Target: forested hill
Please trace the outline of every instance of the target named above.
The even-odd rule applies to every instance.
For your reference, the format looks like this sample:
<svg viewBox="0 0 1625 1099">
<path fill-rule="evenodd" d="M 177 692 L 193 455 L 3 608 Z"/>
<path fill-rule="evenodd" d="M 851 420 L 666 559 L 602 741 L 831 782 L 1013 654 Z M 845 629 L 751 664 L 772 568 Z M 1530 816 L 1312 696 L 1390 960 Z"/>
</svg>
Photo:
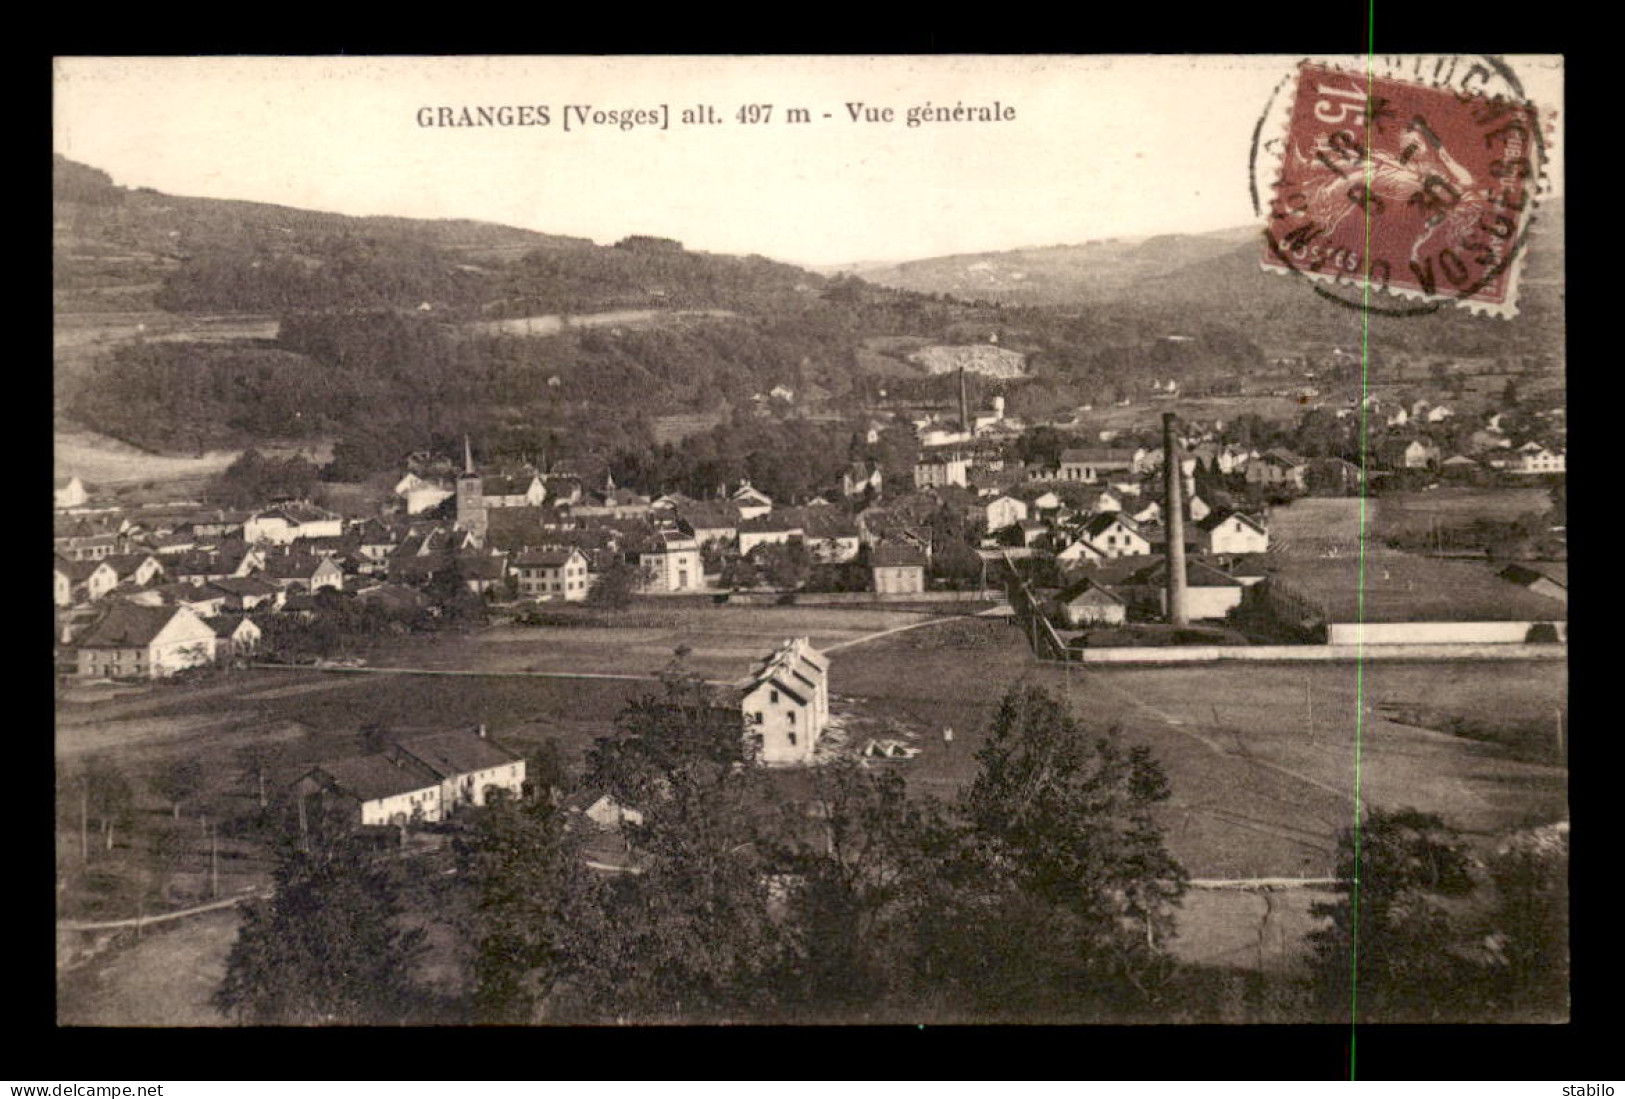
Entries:
<svg viewBox="0 0 1625 1099">
<path fill-rule="evenodd" d="M 861 377 L 856 353 L 871 336 L 954 341 L 961 323 L 984 339 L 998 312 L 822 276 L 768 259 L 692 252 L 673 240 L 631 235 L 613 245 L 474 222 L 351 217 L 245 202 L 179 197 L 117 186 L 104 172 L 57 157 L 53 160 L 57 407 L 68 421 L 161 452 L 239 446 L 266 440 L 324 437 L 365 446 L 364 468 L 398 462 L 401 454 L 469 431 L 485 439 L 487 451 L 556 452 L 559 444 L 608 450 L 647 441 L 649 419 L 668 413 L 725 413 L 782 384 L 806 403 L 852 394 Z M 896 370 L 920 373 L 898 359 Z"/>
<path fill-rule="evenodd" d="M 1012 415 L 1041 419 L 1079 405 L 1145 396 L 1153 379 L 1177 378 L 1190 394 L 1270 371 L 1269 357 L 1349 342 L 1358 315 L 1318 299 L 1297 281 L 1259 272 L 1253 246 L 1233 238 L 1158 238 L 1132 245 L 1132 261 L 1095 263 L 1088 295 L 971 301 L 955 292 L 886 287 L 848 276 L 830 277 L 767 259 L 692 252 L 676 241 L 632 235 L 612 245 L 473 221 L 360 218 L 248 202 L 178 197 L 117 186 L 104 172 L 56 157 L 54 203 L 57 412 L 70 422 L 164 453 L 313 438 L 336 439 L 346 477 L 392 468 L 411 449 L 454 446 L 464 431 L 481 438 L 485 454 L 605 453 L 654 447 L 653 422 L 671 414 L 710 420 L 753 405 L 780 386 L 794 394 L 788 414 L 871 408 L 883 390 L 894 400 L 952 396 L 955 382 L 914 362 L 925 347 L 996 346 L 1021 364 L 1019 376 L 980 381 L 976 399 L 1001 391 Z M 1561 317 L 1561 261 L 1532 253 L 1525 315 L 1508 324 L 1447 309 L 1433 318 L 1375 320 L 1373 347 L 1501 358 L 1548 350 Z M 1043 276 L 1055 279 L 1078 258 L 1061 249 Z"/>
<path fill-rule="evenodd" d="M 1141 239 L 1106 239 L 1081 244 L 929 258 L 893 265 L 865 265 L 859 273 L 869 282 L 924 293 L 943 293 L 1009 305 L 1069 309 L 1128 309 L 1157 306 L 1243 328 L 1258 344 L 1271 349 L 1348 341 L 1356 313 L 1316 297 L 1301 280 L 1260 270 L 1262 243 L 1258 226 L 1244 226 L 1206 234 L 1170 234 Z M 1519 316 L 1509 323 L 1474 316 L 1449 306 L 1427 317 L 1373 318 L 1372 344 L 1407 352 L 1465 356 L 1536 355 L 1561 348 L 1563 328 L 1564 203 L 1560 197 L 1541 203 L 1533 222 L 1519 294 Z"/>
<path fill-rule="evenodd" d="M 498 317 L 629 308 L 751 305 L 825 281 L 817 275 L 757 257 L 714 256 L 685 251 L 677 242 L 633 236 L 608 249 L 586 240 L 473 221 L 348 216 L 250 202 L 170 196 L 149 190 L 116 187 L 106 173 L 54 156 L 54 283 L 59 312 L 124 312 L 152 308 L 176 312 L 280 313 L 289 310 L 430 306 L 450 315 Z"/>
</svg>

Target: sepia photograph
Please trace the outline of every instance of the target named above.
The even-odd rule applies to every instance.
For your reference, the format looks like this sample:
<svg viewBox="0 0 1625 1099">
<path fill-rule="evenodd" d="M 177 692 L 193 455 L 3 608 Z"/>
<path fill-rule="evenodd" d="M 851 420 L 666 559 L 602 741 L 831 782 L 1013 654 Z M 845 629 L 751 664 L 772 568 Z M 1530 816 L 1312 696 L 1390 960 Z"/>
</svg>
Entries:
<svg viewBox="0 0 1625 1099">
<path fill-rule="evenodd" d="M 1563 57 L 1520 54 L 856 56 L 56 57 L 52 69 L 53 469 L 56 1024 L 68 1028 L 1100 1024 L 1567 1024 L 1570 1013 Z"/>
</svg>

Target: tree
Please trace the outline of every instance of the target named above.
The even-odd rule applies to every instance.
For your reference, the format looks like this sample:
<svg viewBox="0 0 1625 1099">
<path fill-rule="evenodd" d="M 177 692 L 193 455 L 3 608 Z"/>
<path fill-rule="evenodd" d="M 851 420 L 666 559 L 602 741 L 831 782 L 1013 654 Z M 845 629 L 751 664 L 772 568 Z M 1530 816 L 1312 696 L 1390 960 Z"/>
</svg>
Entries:
<svg viewBox="0 0 1625 1099">
<path fill-rule="evenodd" d="M 245 904 L 244 921 L 226 962 L 226 977 L 212 999 L 217 1009 L 241 1025 L 400 1025 L 413 1021 L 419 996 L 412 974 L 426 949 L 422 929 L 402 930 L 397 921 L 403 911 L 392 867 L 373 861 L 361 843 L 334 820 L 322 819 L 301 844 L 289 836 L 281 843 L 271 899 Z"/>
<path fill-rule="evenodd" d="M 562 750 L 557 739 L 553 737 L 547 737 L 526 755 L 525 787 L 529 801 L 550 801 L 553 795 L 568 789 L 570 778 Z"/>
<path fill-rule="evenodd" d="M 1336 870 L 1342 900 L 1312 904 L 1310 913 L 1331 922 L 1307 936 L 1315 951 L 1312 966 L 1315 995 L 1328 1011 L 1358 1010 L 1360 1021 L 1417 1021 L 1442 1019 L 1461 1008 L 1460 994 L 1470 968 L 1459 951 L 1465 934 L 1448 901 L 1473 891 L 1468 852 L 1459 835 L 1437 816 L 1408 809 L 1390 812 L 1369 808 L 1359 828 L 1345 828 L 1339 837 Z"/>
<path fill-rule="evenodd" d="M 775 862 L 793 872 L 799 885 L 790 896 L 788 918 L 796 961 L 785 997 L 820 1016 L 827 1011 L 844 1020 L 852 1010 L 872 1010 L 886 998 L 910 988 L 916 903 L 932 876 L 933 865 L 926 853 L 926 837 L 941 826 L 941 808 L 931 800 L 910 800 L 903 777 L 897 770 L 871 771 L 847 762 L 833 764 L 815 774 L 811 799 L 783 805 L 774 842 Z"/>
<path fill-rule="evenodd" d="M 617 555 L 598 575 L 587 594 L 587 602 L 594 606 L 608 609 L 619 610 L 629 606 L 634 594 L 647 582 L 643 572 Z"/>
<path fill-rule="evenodd" d="M 203 767 L 195 757 L 185 757 L 172 760 L 161 766 L 152 777 L 153 790 L 172 804 L 173 819 L 179 819 L 183 803 L 190 800 L 201 791 L 203 783 Z"/>
<path fill-rule="evenodd" d="M 662 694 L 646 694 L 632 701 L 616 720 L 617 735 L 598 738 L 586 756 L 586 785 L 608 791 L 624 804 L 640 808 L 666 794 L 675 779 L 708 786 L 717 785 L 752 758 L 752 748 L 745 740 L 743 718 L 739 709 L 716 706 L 699 677 L 679 672 L 665 675 Z"/>
<path fill-rule="evenodd" d="M 762 821 L 775 811 L 759 769 L 752 767 L 739 711 L 711 706 L 702 683 L 679 670 L 667 676 L 666 694 L 646 696 L 628 707 L 617 721 L 619 737 L 599 739 L 589 756 L 587 786 L 605 789 L 642 815 L 642 822 L 622 825 L 641 861 L 639 874 L 618 876 L 605 888 L 603 929 L 586 948 L 592 952 L 579 980 L 588 1005 L 620 1019 L 736 1018 L 772 1009 L 787 975 L 791 937 L 774 911 L 774 868 L 762 846 Z"/>
<path fill-rule="evenodd" d="M 106 852 L 114 849 L 117 829 L 130 823 L 134 804 L 133 793 L 130 783 L 118 765 L 109 757 L 98 754 L 87 758 L 78 777 L 81 797 L 81 810 L 86 821 L 96 820 Z"/>
<path fill-rule="evenodd" d="M 261 810 L 269 807 L 268 787 L 270 774 L 281 758 L 282 753 L 276 745 L 258 740 L 244 746 L 235 753 L 234 759 L 239 771 L 239 776 L 247 781 L 255 794 Z"/>
<path fill-rule="evenodd" d="M 759 820 L 768 806 L 757 769 L 713 771 L 702 759 L 698 767 L 679 766 L 670 776 L 661 795 L 641 804 L 643 824 L 628 826 L 642 862 L 642 873 L 617 877 L 606 890 L 604 931 L 589 947 L 593 952 L 581 980 L 587 1004 L 618 1019 L 655 1021 L 673 1019 L 758 1020 L 781 1003 L 792 960 L 791 936 L 775 908 L 775 869 L 759 845 Z"/>
<path fill-rule="evenodd" d="M 537 1022 L 551 994 L 578 972 L 583 956 L 581 940 L 602 933 L 596 925 L 596 883 L 589 877 L 575 837 L 566 830 L 564 811 L 545 799 L 521 804 L 498 792 L 473 814 L 471 825 L 455 840 L 459 884 L 468 896 L 467 938 L 472 942 L 473 1014 L 478 1023 L 521 1024 Z"/>
<path fill-rule="evenodd" d="M 1530 1021 L 1552 1021 L 1562 1017 L 1568 1005 L 1570 964 L 1568 944 L 1569 908 L 1569 844 L 1566 830 L 1547 828 L 1516 837 L 1488 859 L 1488 870 L 1496 898 L 1491 918 L 1491 995 L 1498 1006 Z"/>
<path fill-rule="evenodd" d="M 1050 692 L 1030 687 L 1012 689 L 1002 700 L 978 759 L 981 769 L 961 807 L 964 828 L 944 844 L 942 880 L 949 893 L 932 930 L 937 946 L 932 961 L 985 1001 L 988 993 L 1020 999 L 1056 989 L 1097 1008 L 1109 1003 L 1116 1009 L 1154 1002 L 1173 969 L 1165 948 L 1174 931 L 1174 911 L 1185 891 L 1186 873 L 1169 852 L 1151 810 L 1170 796 L 1166 776 L 1145 747 L 1124 748 L 1115 729 L 1092 734 Z M 963 969 L 971 958 L 982 978 Z"/>
</svg>

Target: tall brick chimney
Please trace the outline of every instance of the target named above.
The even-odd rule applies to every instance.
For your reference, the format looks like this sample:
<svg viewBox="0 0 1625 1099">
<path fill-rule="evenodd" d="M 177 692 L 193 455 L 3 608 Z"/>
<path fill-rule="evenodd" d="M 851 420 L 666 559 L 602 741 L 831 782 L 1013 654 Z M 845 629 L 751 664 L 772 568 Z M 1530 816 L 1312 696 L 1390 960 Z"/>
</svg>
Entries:
<svg viewBox="0 0 1625 1099">
<path fill-rule="evenodd" d="M 969 433 L 973 431 L 969 413 L 965 369 L 962 365 L 959 371 L 959 393 L 962 431 Z"/>
<path fill-rule="evenodd" d="M 1163 414 L 1164 469 L 1166 496 L 1164 511 L 1167 542 L 1166 557 L 1166 607 L 1168 622 L 1177 625 L 1188 625 L 1186 589 L 1187 582 L 1183 522 L 1182 479 L 1182 459 L 1175 430 L 1176 416 L 1172 411 Z"/>
</svg>

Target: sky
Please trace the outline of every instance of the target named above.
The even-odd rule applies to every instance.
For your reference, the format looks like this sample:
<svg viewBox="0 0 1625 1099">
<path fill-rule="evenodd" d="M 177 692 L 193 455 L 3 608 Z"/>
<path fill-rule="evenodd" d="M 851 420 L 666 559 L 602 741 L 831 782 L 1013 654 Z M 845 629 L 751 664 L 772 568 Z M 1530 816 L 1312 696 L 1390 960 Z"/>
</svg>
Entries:
<svg viewBox="0 0 1625 1099">
<path fill-rule="evenodd" d="M 694 250 L 761 255 L 807 265 L 833 265 L 1237 227 L 1254 223 L 1247 168 L 1254 127 L 1296 57 L 1167 55 L 1147 57 L 619 58 L 62 58 L 54 66 L 54 150 L 109 173 L 117 184 L 181 195 L 250 200 L 350 214 L 472 218 L 609 243 L 635 233 L 675 238 Z M 450 127 L 420 125 L 421 111 L 504 106 L 547 107 L 549 125 Z M 1554 112 L 1563 102 L 1561 58 L 1506 57 L 1533 102 Z M 906 125 L 909 107 L 994 108 L 1012 119 Z M 582 125 L 567 105 L 599 111 L 664 111 L 670 126 Z M 852 105 L 894 111 L 892 122 L 850 121 Z M 724 121 L 682 124 L 682 111 L 710 107 Z M 765 122 L 746 124 L 737 115 L 745 105 L 772 106 Z M 790 108 L 807 110 L 810 122 L 787 122 Z"/>
</svg>

